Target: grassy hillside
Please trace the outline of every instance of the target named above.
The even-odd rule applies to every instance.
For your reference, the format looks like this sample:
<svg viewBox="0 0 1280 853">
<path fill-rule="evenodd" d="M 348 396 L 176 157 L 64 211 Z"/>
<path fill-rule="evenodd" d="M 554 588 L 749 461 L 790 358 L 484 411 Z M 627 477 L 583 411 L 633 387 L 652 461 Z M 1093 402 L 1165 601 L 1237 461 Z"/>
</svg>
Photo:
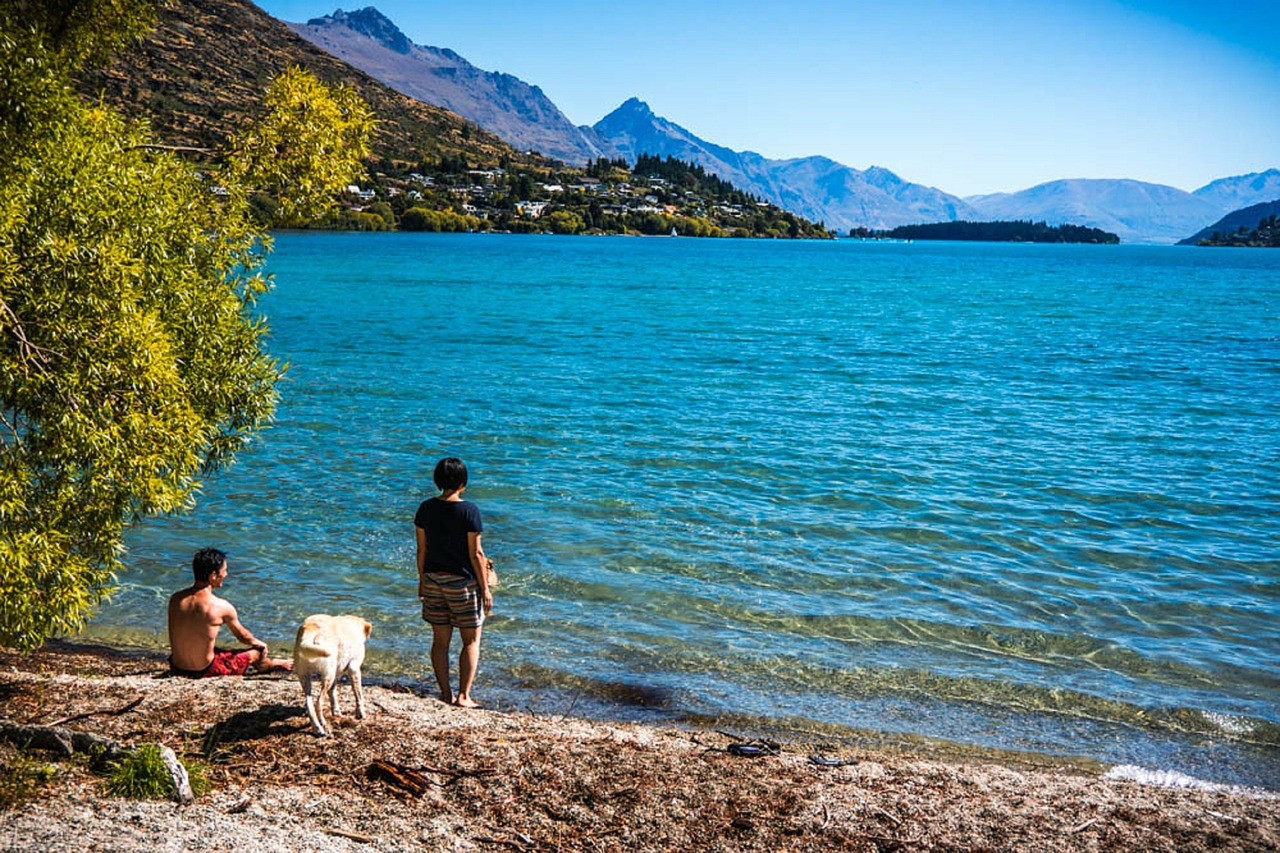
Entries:
<svg viewBox="0 0 1280 853">
<path fill-rule="evenodd" d="M 258 104 L 270 78 L 292 64 L 304 67 L 326 83 L 344 82 L 356 88 L 381 121 L 373 143 L 375 159 L 417 162 L 424 158 L 459 157 L 482 169 L 508 161 L 535 169 L 547 167 L 545 161 L 520 155 L 501 140 L 451 112 L 405 97 L 308 43 L 247 0 L 175 0 L 160 12 L 158 24 L 146 40 L 119 55 L 109 67 L 88 75 L 80 82 L 83 95 L 101 99 L 127 116 L 147 118 L 158 136 L 167 144 L 214 146 L 237 128 Z"/>
</svg>

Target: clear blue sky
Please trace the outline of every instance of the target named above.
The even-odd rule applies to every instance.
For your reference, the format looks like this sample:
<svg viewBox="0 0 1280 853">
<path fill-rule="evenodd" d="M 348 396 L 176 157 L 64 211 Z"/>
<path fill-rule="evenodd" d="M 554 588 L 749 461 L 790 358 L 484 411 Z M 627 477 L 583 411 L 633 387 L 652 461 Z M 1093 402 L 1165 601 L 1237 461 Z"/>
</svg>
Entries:
<svg viewBox="0 0 1280 853">
<path fill-rule="evenodd" d="M 717 144 L 780 159 L 819 154 L 860 169 L 874 165 L 958 195 L 1017 190 L 1058 178 L 1132 178 L 1192 190 L 1214 179 L 1280 167 L 1280 0 L 1029 0 L 878 2 L 826 0 L 613 3 L 404 0 L 372 0 L 417 44 L 453 49 L 481 69 L 506 72 L 539 86 L 575 124 L 592 124 L 633 95 L 647 102 L 656 113 Z M 335 11 L 335 0 L 256 0 L 263 9 L 282 20 L 301 21 Z M 356 0 L 347 11 L 371 4 Z"/>
</svg>

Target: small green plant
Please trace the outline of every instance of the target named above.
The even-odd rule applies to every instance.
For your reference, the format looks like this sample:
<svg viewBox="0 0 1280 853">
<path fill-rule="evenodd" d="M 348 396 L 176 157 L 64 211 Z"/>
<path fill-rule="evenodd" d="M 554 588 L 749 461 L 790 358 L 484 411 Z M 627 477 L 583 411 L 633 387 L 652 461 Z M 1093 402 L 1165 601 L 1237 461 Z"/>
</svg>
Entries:
<svg viewBox="0 0 1280 853">
<path fill-rule="evenodd" d="M 7 811 L 16 809 L 35 798 L 40 790 L 53 782 L 59 776 L 59 770 L 56 766 L 39 761 L 21 752 L 17 752 L 0 760 L 0 810 Z"/>
<path fill-rule="evenodd" d="M 198 798 L 208 793 L 212 788 L 212 784 L 208 778 L 207 766 L 197 761 L 188 760 L 184 762 L 188 772 L 189 782 L 194 797 Z"/>
<path fill-rule="evenodd" d="M 106 783 L 106 791 L 110 795 L 135 799 L 161 799 L 170 797 L 175 793 L 172 779 L 162 757 L 160 747 L 154 744 L 146 744 L 128 753 L 114 768 Z M 210 786 L 203 765 L 193 764 L 187 766 L 188 776 L 193 795 L 199 796 L 210 791 Z"/>
</svg>

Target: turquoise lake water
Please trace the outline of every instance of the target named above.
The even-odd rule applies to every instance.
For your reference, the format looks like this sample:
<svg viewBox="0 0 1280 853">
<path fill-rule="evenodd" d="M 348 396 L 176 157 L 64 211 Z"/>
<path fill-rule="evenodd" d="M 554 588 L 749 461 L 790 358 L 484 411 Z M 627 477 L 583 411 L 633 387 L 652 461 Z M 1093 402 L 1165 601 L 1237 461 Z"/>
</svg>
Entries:
<svg viewBox="0 0 1280 853">
<path fill-rule="evenodd" d="M 374 624 L 369 676 L 429 682 L 426 632 L 415 598 L 412 516 L 439 456 L 464 458 L 502 579 L 476 694 L 502 707 L 658 721 L 774 722 L 797 731 L 891 740 L 909 735 L 1177 771 L 1205 780 L 1280 788 L 1280 252 L 1179 248 L 436 235 L 283 234 L 269 263 L 277 287 L 260 305 L 271 321 L 273 352 L 290 363 L 276 422 L 229 471 L 212 478 L 191 515 L 148 522 L 133 532 L 121 590 L 88 634 L 150 647 L 163 644 L 165 596 L 188 581 L 191 551 L 211 543 L 231 553 L 226 593 L 253 631 L 285 651 L 306 614 L 359 612 Z"/>
</svg>

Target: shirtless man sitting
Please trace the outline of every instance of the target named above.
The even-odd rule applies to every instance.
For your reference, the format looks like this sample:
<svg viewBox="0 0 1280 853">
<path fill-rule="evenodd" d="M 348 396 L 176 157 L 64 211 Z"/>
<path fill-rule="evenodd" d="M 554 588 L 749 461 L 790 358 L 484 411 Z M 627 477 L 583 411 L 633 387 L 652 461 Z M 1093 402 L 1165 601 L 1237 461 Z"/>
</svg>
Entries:
<svg viewBox="0 0 1280 853">
<path fill-rule="evenodd" d="M 194 585 L 173 594 L 168 602 L 168 627 L 171 651 L 169 661 L 171 674 L 192 678 L 232 675 L 243 675 L 251 666 L 260 672 L 289 671 L 293 666 L 292 660 L 280 660 L 269 658 L 267 645 L 259 641 L 239 620 L 234 606 L 213 593 L 221 587 L 227 575 L 226 554 L 215 547 L 198 550 L 193 560 Z M 215 649 L 215 641 L 223 624 L 241 642 L 251 648 L 241 650 Z"/>
</svg>

